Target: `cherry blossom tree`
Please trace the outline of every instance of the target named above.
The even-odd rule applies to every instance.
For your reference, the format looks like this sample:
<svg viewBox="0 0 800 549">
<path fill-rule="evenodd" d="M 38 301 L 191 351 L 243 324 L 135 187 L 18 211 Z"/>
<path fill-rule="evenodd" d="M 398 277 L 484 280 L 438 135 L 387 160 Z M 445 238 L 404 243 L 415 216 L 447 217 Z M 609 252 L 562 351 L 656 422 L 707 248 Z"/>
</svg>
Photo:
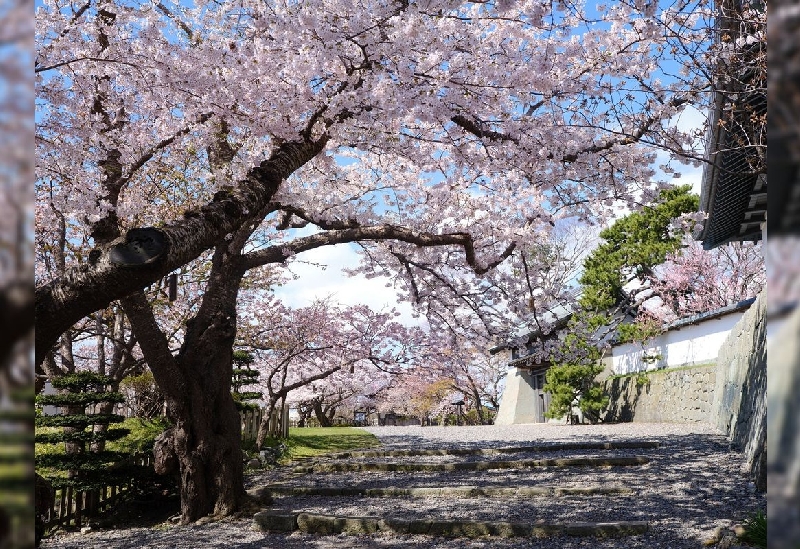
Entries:
<svg viewBox="0 0 800 549">
<path fill-rule="evenodd" d="M 463 396 L 466 402 L 467 410 L 475 410 L 478 422 L 487 425 L 491 419 L 486 410 L 487 405 L 496 410 L 502 395 L 503 384 L 507 371 L 507 363 L 500 357 L 491 355 L 488 350 L 491 346 L 486 339 L 474 339 L 452 338 L 440 347 L 439 356 L 440 363 L 439 367 L 450 384 L 450 388 Z"/>
<path fill-rule="evenodd" d="M 766 286 L 766 272 L 761 243 L 734 242 L 706 251 L 699 242 L 687 237 L 681 249 L 667 256 L 667 260 L 655 269 L 654 276 L 650 277 L 650 289 L 653 293 L 652 303 L 645 302 L 645 308 L 662 323 L 724 307 L 755 296 Z"/>
<path fill-rule="evenodd" d="M 259 430 L 256 444 L 260 447 L 267 435 L 268 418 L 279 402 L 307 402 L 323 424 L 342 402 L 360 395 L 366 396 L 388 376 L 414 360 L 415 346 L 421 328 L 408 328 L 396 321 L 396 311 L 375 312 L 365 306 L 337 307 L 328 300 L 316 301 L 306 308 L 290 309 L 260 293 L 260 297 L 251 295 L 241 306 L 237 346 L 253 351 L 255 360 L 253 366 L 261 372 L 258 386 L 267 396 L 267 412 Z M 302 387 L 311 386 L 300 396 L 294 396 Z"/>
<path fill-rule="evenodd" d="M 462 398 L 453 386 L 452 379 L 440 369 L 427 364 L 422 367 L 409 368 L 401 374 L 393 377 L 390 382 L 378 396 L 376 409 L 383 413 L 389 413 L 418 418 L 423 426 L 434 417 L 442 414 L 452 402 L 454 398 Z"/>
<path fill-rule="evenodd" d="M 322 427 L 328 427 L 333 425 L 338 412 L 342 409 L 352 410 L 364 401 L 365 397 L 369 398 L 388 384 L 389 374 L 370 368 L 367 364 L 353 369 L 353 371 L 339 369 L 327 378 L 308 383 L 290 394 L 287 402 L 301 411 L 301 416 L 309 417 L 312 413 Z M 343 419 L 353 420 L 351 416 Z"/>
<path fill-rule="evenodd" d="M 286 227 L 302 219 L 328 230 L 366 231 L 408 243 L 368 247 L 370 269 L 385 268 L 404 277 L 404 290 L 420 302 L 427 301 L 442 267 L 483 274 L 527 242 L 546 240 L 552 218 L 568 214 L 587 218 L 611 214 L 615 201 L 637 200 L 651 183 L 654 145 L 691 157 L 691 138 L 668 124 L 689 102 L 700 103 L 708 82 L 702 73 L 668 74 L 677 56 L 689 56 L 683 67 L 701 66 L 709 46 L 681 49 L 670 44 L 710 44 L 709 7 L 702 1 L 660 9 L 657 4 L 619 3 L 599 13 L 575 3 L 524 2 L 427 4 L 416 2 L 341 5 L 329 0 L 296 4 L 251 2 L 175 5 L 46 2 L 37 12 L 38 178 L 93 239 L 82 262 L 37 289 L 37 355 L 42 357 L 60 334 L 81 317 L 156 280 L 214 246 L 242 226 L 267 215 Z M 174 215 L 172 186 L 178 176 L 191 182 L 182 214 Z M 135 266 L 121 259 L 131 249 L 149 248 L 149 255 Z M 148 223 L 159 228 L 153 232 L 130 232 Z"/>
<path fill-rule="evenodd" d="M 183 521 L 237 510 L 243 496 L 236 412 L 230 397 L 231 350 L 236 338 L 238 293 L 248 274 L 269 265 L 289 265 L 296 255 L 323 245 L 358 243 L 363 259 L 360 271 L 370 276 L 389 275 L 401 296 L 413 300 L 435 330 L 498 329 L 513 300 L 528 303 L 538 296 L 516 292 L 518 265 L 535 274 L 547 268 L 546 258 L 531 251 L 547 240 L 559 219 L 598 220 L 613 214 L 619 205 L 647 201 L 660 184 L 652 180 L 656 147 L 693 158 L 693 139 L 670 123 L 690 102 L 702 107 L 709 78 L 702 70 L 714 48 L 706 0 L 662 8 L 655 4 L 619 3 L 598 13 L 579 4 L 532 1 L 487 3 L 369 2 L 342 5 L 331 0 L 295 3 L 237 1 L 191 4 L 45 1 L 37 13 L 36 79 L 39 114 L 37 141 L 38 242 L 45 245 L 63 222 L 76 249 L 63 269 L 40 281 L 36 291 L 36 359 L 40 363 L 72 324 L 119 298 L 176 423 L 163 448 L 181 463 Z M 208 252 L 202 299 L 182 330 L 180 348 L 176 352 L 142 290 Z M 516 267 L 495 270 L 504 261 Z"/>
</svg>

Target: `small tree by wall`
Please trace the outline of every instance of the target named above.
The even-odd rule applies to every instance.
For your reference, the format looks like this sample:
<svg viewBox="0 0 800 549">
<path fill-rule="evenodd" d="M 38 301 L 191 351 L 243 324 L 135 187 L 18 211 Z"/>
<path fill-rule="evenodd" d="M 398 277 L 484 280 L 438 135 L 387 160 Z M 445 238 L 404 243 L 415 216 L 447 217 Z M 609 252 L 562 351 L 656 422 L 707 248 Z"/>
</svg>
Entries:
<svg viewBox="0 0 800 549">
<path fill-rule="evenodd" d="M 551 394 L 550 406 L 544 414 L 546 418 L 557 419 L 567 416 L 569 422 L 573 423 L 573 412 L 576 407 L 582 412 L 583 418 L 595 423 L 600 420 L 600 415 L 610 401 L 602 386 L 596 379 L 604 368 L 600 361 L 602 351 L 585 336 L 573 331 L 565 337 L 564 345 L 569 351 L 570 360 L 555 365 L 547 370 L 543 390 Z"/>
<path fill-rule="evenodd" d="M 51 405 L 61 407 L 62 413 L 50 416 L 37 416 L 36 427 L 58 427 L 58 431 L 36 433 L 34 442 L 42 444 L 64 444 L 64 452 L 42 453 L 36 455 L 35 462 L 37 468 L 51 483 L 54 488 L 72 487 L 77 490 L 93 490 L 104 486 L 122 483 L 133 475 L 131 469 L 124 465 L 129 456 L 123 452 L 104 450 L 104 442 L 122 438 L 128 434 L 128 428 L 99 429 L 115 423 L 121 423 L 125 418 L 117 414 L 98 414 L 93 412 L 93 408 L 102 403 L 120 403 L 125 399 L 120 392 L 107 391 L 112 381 L 109 377 L 89 372 L 80 372 L 53 379 L 51 383 L 58 393 L 37 395 L 36 406 Z M 87 510 L 90 514 L 93 510 L 90 505 Z"/>
</svg>

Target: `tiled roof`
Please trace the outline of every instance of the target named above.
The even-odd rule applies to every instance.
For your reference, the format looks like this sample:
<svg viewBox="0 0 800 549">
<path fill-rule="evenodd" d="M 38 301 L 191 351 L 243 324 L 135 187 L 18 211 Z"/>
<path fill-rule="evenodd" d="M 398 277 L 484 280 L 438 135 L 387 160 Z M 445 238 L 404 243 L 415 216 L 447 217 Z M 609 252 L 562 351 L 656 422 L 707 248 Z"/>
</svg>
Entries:
<svg viewBox="0 0 800 549">
<path fill-rule="evenodd" d="M 665 331 L 676 330 L 686 326 L 693 325 L 713 319 L 721 317 L 729 314 L 746 310 L 754 303 L 756 298 L 750 298 L 715 310 L 702 313 L 679 319 L 671 323 L 664 327 Z"/>
<path fill-rule="evenodd" d="M 742 137 L 733 132 L 728 131 L 718 123 L 724 100 L 721 93 L 711 120 L 712 128 L 707 155 L 711 162 L 705 166 L 699 208 L 709 214 L 698 237 L 706 250 L 733 241 L 751 241 L 760 240 L 762 235 L 761 226 L 766 219 L 767 201 L 767 175 L 754 173 L 752 160 L 748 156 L 753 150 L 741 146 Z M 762 114 L 766 112 L 766 97 L 754 94 L 734 110 L 744 116 L 754 113 Z"/>
</svg>

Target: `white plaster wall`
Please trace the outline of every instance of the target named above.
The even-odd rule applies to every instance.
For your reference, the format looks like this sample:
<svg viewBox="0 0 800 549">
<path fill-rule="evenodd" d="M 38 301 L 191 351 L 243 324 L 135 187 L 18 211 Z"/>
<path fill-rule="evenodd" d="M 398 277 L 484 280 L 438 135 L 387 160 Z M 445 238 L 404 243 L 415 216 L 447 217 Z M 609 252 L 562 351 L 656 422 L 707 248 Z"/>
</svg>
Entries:
<svg viewBox="0 0 800 549">
<path fill-rule="evenodd" d="M 666 332 L 653 340 L 643 348 L 641 344 L 628 344 L 613 347 L 611 357 L 613 374 L 626 374 L 640 371 L 685 366 L 712 362 L 716 360 L 722 345 L 733 327 L 745 313 L 741 311 L 720 317 Z M 645 354 L 649 356 L 660 356 L 655 362 L 647 363 L 642 359 Z"/>
<path fill-rule="evenodd" d="M 533 381 L 529 371 L 513 367 L 508 370 L 505 388 L 502 395 L 497 415 L 494 422 L 495 425 L 508 425 L 524 423 L 532 423 L 536 421 L 536 411 L 534 407 L 536 392 L 532 389 Z"/>
</svg>

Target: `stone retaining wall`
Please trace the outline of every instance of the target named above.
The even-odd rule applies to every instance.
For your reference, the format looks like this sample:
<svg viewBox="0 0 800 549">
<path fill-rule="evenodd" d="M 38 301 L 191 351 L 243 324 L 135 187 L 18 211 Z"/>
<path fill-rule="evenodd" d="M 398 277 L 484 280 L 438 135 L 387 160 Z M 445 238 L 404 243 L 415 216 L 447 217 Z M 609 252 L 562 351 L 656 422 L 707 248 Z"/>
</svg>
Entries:
<svg viewBox="0 0 800 549">
<path fill-rule="evenodd" d="M 710 422 L 727 435 L 733 447 L 743 452 L 745 459 L 744 467 L 753 477 L 760 491 L 766 491 L 766 296 L 763 291 L 755 302 L 731 331 L 721 348 L 715 364 L 688 368 L 662 370 L 623 377 L 605 379 L 604 384 L 611 401 L 604 421 L 667 422 Z"/>
<path fill-rule="evenodd" d="M 731 332 L 722 347 L 717 360 L 717 373 L 714 393 L 713 420 L 721 431 L 727 434 L 733 447 L 745 453 L 745 467 L 754 477 L 760 491 L 766 491 L 766 412 L 767 375 L 766 352 L 766 293 L 762 292 L 744 316 Z"/>
<path fill-rule="evenodd" d="M 712 364 L 698 367 L 653 371 L 639 375 L 611 378 L 605 380 L 605 389 L 611 400 L 605 421 L 626 422 L 632 421 L 653 423 L 664 422 L 682 423 L 699 422 L 711 422 L 714 388 L 716 380 L 716 366 Z"/>
</svg>

